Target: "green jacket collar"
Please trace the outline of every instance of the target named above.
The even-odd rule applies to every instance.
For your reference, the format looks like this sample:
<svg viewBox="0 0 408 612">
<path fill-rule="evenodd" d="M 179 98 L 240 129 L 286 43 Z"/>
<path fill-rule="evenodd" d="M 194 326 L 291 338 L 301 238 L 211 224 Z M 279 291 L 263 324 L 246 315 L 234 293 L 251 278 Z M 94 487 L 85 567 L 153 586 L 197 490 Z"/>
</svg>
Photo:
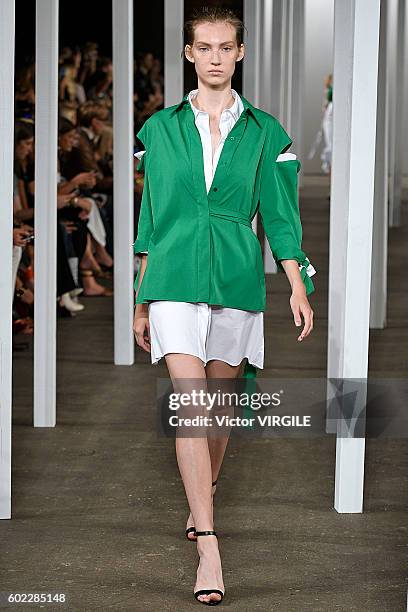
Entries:
<svg viewBox="0 0 408 612">
<path fill-rule="evenodd" d="M 260 127 L 263 127 L 258 114 L 258 109 L 251 104 L 245 97 L 239 94 L 243 104 L 244 108 L 244 112 L 252 116 Z M 184 96 L 180 103 L 176 105 L 173 111 L 175 113 L 177 112 L 187 105 L 189 105 L 186 107 L 191 109 L 190 105 L 188 101 L 188 93 L 184 95 Z"/>
</svg>

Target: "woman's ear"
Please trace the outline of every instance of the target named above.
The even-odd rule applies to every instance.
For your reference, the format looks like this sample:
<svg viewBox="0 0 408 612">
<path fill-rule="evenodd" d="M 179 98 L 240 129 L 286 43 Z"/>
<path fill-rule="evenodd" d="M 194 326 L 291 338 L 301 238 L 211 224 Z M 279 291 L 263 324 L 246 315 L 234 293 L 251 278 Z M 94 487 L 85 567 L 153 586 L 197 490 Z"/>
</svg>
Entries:
<svg viewBox="0 0 408 612">
<path fill-rule="evenodd" d="M 239 47 L 239 53 L 236 61 L 240 61 L 244 58 L 245 54 L 245 46 L 243 42 Z"/>
<path fill-rule="evenodd" d="M 191 46 L 187 44 L 186 43 L 184 50 L 185 55 L 189 62 L 194 63 L 194 59 L 191 54 Z"/>
</svg>

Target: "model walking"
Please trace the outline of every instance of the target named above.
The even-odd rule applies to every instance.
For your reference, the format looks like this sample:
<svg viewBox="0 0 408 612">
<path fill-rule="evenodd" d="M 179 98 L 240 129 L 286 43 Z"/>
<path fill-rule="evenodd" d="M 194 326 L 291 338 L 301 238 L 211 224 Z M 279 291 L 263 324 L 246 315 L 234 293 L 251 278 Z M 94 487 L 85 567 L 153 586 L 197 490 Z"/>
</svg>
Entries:
<svg viewBox="0 0 408 612">
<path fill-rule="evenodd" d="M 263 369 L 264 344 L 263 321 L 266 299 L 264 271 L 260 244 L 251 227 L 252 218 L 259 212 L 277 265 L 286 272 L 291 288 L 290 304 L 296 326 L 305 323 L 297 341 L 308 337 L 313 327 L 313 312 L 306 296 L 315 289 L 310 277 L 315 271 L 301 248 L 301 226 L 297 200 L 297 174 L 300 164 L 293 154 L 283 155 L 292 142 L 275 117 L 256 108 L 230 87 L 236 63 L 244 57 L 243 24 L 230 10 L 202 7 L 185 26 L 185 57 L 195 65 L 199 87 L 187 94 L 179 104 L 161 110 L 146 121 L 138 135 L 145 147 L 138 168 L 145 172 L 141 209 L 134 252 L 143 256 L 135 283 L 136 299 L 134 331 L 138 345 L 151 354 L 152 364 L 164 356 L 173 385 L 184 379 L 208 381 L 221 378 L 233 381 L 239 376 L 246 362 Z M 176 437 L 176 455 L 191 513 L 187 522 L 187 538 L 196 542 L 199 559 L 194 595 L 202 603 L 213 606 L 221 601 L 225 593 L 217 538 L 213 522 L 213 496 L 228 440 L 228 435 L 221 437 Z"/>
<path fill-rule="evenodd" d="M 308 159 L 313 159 L 323 139 L 323 148 L 320 156 L 321 160 L 321 167 L 324 174 L 331 174 L 332 155 L 333 143 L 333 75 L 329 74 L 325 79 L 322 109 L 322 120 L 318 131 L 314 139 L 308 155 Z"/>
<path fill-rule="evenodd" d="M 324 147 L 321 155 L 322 165 L 322 169 L 325 174 L 331 174 L 333 139 L 333 79 L 332 74 L 329 74 L 325 82 L 323 109 L 323 114 L 322 127 L 324 139 Z"/>
</svg>

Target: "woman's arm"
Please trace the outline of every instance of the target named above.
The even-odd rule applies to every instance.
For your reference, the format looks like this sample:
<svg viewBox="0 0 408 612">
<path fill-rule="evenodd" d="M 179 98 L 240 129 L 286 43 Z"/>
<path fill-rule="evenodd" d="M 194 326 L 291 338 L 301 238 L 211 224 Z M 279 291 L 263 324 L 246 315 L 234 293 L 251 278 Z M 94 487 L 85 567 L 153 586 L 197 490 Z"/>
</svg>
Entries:
<svg viewBox="0 0 408 612">
<path fill-rule="evenodd" d="M 286 274 L 292 289 L 290 303 L 296 326 L 301 324 L 301 313 L 305 321 L 304 329 L 298 338 L 299 342 L 310 333 L 313 328 L 313 312 L 306 296 L 314 291 L 314 286 L 310 276 L 316 272 L 301 247 L 302 241 L 302 230 L 298 200 L 297 175 L 300 168 L 300 162 L 295 159 L 284 161 L 274 161 L 276 153 L 281 153 L 275 159 L 284 159 L 282 153 L 287 151 L 292 141 L 279 123 L 275 133 L 276 139 L 279 144 L 277 151 L 269 150 L 263 161 L 259 200 L 259 212 L 272 253 L 278 267 L 282 269 Z"/>
<path fill-rule="evenodd" d="M 282 260 L 295 260 L 298 264 L 301 277 L 308 295 L 314 291 L 314 286 L 310 277 L 316 272 L 302 248 L 302 229 L 298 199 L 298 184 L 297 177 L 300 167 L 300 162 L 296 159 L 285 161 L 274 161 L 276 152 L 270 147 L 262 161 L 259 200 L 259 212 L 272 253 L 278 268 L 284 270 Z M 281 133 L 281 142 L 276 159 L 283 157 L 282 153 L 289 148 L 291 141 L 282 127 L 278 125 L 278 138 Z"/>
<path fill-rule="evenodd" d="M 59 91 L 59 99 L 60 101 L 64 101 L 65 91 L 67 83 L 67 80 L 65 76 L 60 80 Z"/>
<path fill-rule="evenodd" d="M 80 187 L 89 188 L 93 188 L 96 183 L 95 173 L 91 172 L 82 172 L 76 175 L 69 180 L 66 180 L 58 184 L 58 188 L 61 193 L 69 193 L 75 189 Z"/>
<path fill-rule="evenodd" d="M 19 178 L 18 181 L 18 193 L 19 199 L 21 206 L 22 209 L 26 209 L 29 208 L 27 200 L 27 196 L 25 190 L 25 185 L 23 179 Z"/>
<path fill-rule="evenodd" d="M 150 352 L 150 333 L 148 313 L 148 303 L 137 303 L 135 309 L 133 329 L 137 344 L 142 347 L 145 351 Z M 141 259 L 142 259 L 140 266 L 139 280 L 136 289 L 135 296 L 137 300 L 139 290 L 147 265 L 147 261 L 148 255 L 142 255 Z"/>
<path fill-rule="evenodd" d="M 22 207 L 20 196 L 16 193 L 13 198 L 13 217 L 17 222 L 29 220 L 34 218 L 34 208 L 25 207 L 27 208 Z"/>
<path fill-rule="evenodd" d="M 305 323 L 302 333 L 298 336 L 297 341 L 302 341 L 304 337 L 308 336 L 311 332 L 313 328 L 313 311 L 308 301 L 306 293 L 306 289 L 300 274 L 297 260 L 288 259 L 280 261 L 290 283 L 292 292 L 290 300 L 291 307 L 294 317 L 295 326 L 301 326 L 301 315 L 303 315 Z"/>
<path fill-rule="evenodd" d="M 154 229 L 152 207 L 148 171 L 147 153 L 144 151 L 140 159 L 137 170 L 143 170 L 144 174 L 144 183 L 137 232 L 136 240 L 133 245 L 134 253 L 141 257 L 141 263 L 135 283 L 135 297 L 136 303 L 133 329 L 136 337 L 137 344 L 150 353 L 150 333 L 148 313 L 148 304 L 143 302 L 137 303 L 139 292 L 147 266 L 148 252 L 149 241 Z M 148 148 L 150 144 L 148 133 L 147 124 L 145 123 L 136 135 L 141 141 Z"/>
<path fill-rule="evenodd" d="M 147 260 L 148 256 L 146 255 L 142 255 L 141 257 L 140 272 L 137 286 L 135 292 L 135 298 L 137 299 L 138 294 L 140 286 L 142 282 L 144 274 L 146 270 L 147 264 Z M 147 312 L 147 308 L 148 304 L 144 303 L 137 303 L 136 306 L 135 312 L 138 313 L 142 313 Z M 139 308 L 142 307 L 144 308 Z"/>
<path fill-rule="evenodd" d="M 30 208 L 25 208 L 27 209 L 22 209 L 15 211 L 14 216 L 15 220 L 19 222 L 21 221 L 25 221 L 30 220 L 34 218 L 34 209 Z"/>
</svg>

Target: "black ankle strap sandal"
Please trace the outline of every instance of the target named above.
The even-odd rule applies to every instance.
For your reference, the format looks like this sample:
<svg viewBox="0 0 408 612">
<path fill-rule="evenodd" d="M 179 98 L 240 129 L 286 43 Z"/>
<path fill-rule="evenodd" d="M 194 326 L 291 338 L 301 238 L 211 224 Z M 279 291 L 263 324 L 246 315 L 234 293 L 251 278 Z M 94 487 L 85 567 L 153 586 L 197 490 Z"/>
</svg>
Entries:
<svg viewBox="0 0 408 612">
<path fill-rule="evenodd" d="M 196 535 L 194 526 L 191 526 L 185 530 L 186 537 L 189 541 L 194 542 L 196 542 L 196 538 L 191 538 L 187 535 L 190 533 L 194 533 L 194 535 Z M 217 484 L 217 480 L 216 479 L 213 483 L 212 481 L 212 486 L 214 486 Z"/>
<path fill-rule="evenodd" d="M 207 605 L 218 605 L 223 599 L 225 593 L 219 589 L 213 588 L 215 589 L 201 589 L 193 593 L 195 597 L 200 603 Z M 201 595 L 210 595 L 214 593 L 220 595 L 221 599 L 217 601 L 213 600 L 207 601 L 202 601 L 197 598 Z M 216 532 L 212 530 L 205 531 L 197 531 L 195 536 L 200 536 L 213 535 L 217 536 Z"/>
</svg>

